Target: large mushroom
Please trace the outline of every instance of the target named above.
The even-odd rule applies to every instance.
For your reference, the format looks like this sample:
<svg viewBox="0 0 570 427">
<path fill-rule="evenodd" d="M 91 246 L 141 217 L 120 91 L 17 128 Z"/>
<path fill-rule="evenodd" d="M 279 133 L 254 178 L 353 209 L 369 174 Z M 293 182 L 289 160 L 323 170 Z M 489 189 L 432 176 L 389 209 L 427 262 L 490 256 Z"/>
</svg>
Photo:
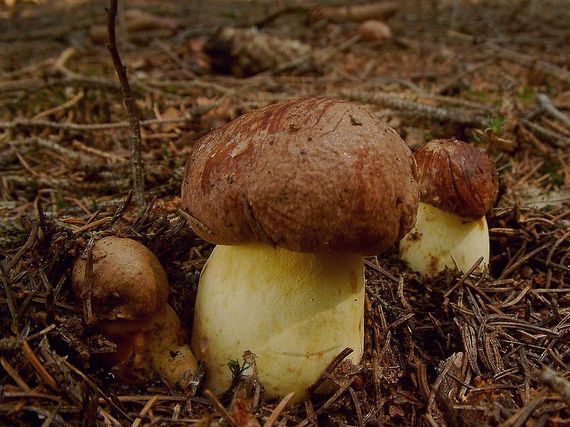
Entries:
<svg viewBox="0 0 570 427">
<path fill-rule="evenodd" d="M 363 107 L 338 99 L 315 97 L 282 102 L 245 115 L 211 132 L 200 140 L 187 164 L 182 196 L 195 232 L 206 240 L 217 244 L 202 272 L 197 295 L 191 346 L 199 359 L 204 361 L 207 369 L 206 386 L 219 393 L 230 385 L 231 377 L 227 362 L 240 358 L 245 349 L 255 353 L 259 375 L 269 397 L 295 392 L 300 400 L 329 362 L 347 346 L 353 349 L 352 362 L 359 363 L 363 350 L 364 280 L 363 255 L 383 252 L 413 227 L 419 197 L 414 160 L 410 150 L 394 130 L 384 125 Z"/>
<path fill-rule="evenodd" d="M 170 384 L 184 387 L 191 379 L 197 367 L 197 362 L 189 346 L 189 341 L 177 315 L 167 303 L 168 285 L 166 273 L 158 260 L 150 250 L 143 245 L 131 239 L 110 236 L 96 241 L 88 255 L 77 258 L 72 269 L 72 286 L 76 297 L 89 302 L 95 326 L 107 338 L 117 346 L 116 351 L 107 355 L 106 360 L 114 369 L 115 374 L 126 381 L 135 383 L 148 381 L 157 373 Z"/>
<path fill-rule="evenodd" d="M 412 230 L 400 243 L 400 255 L 412 269 L 426 276 L 435 276 L 447 267 L 467 271 L 482 257 L 483 261 L 477 266 L 480 271 L 488 266 L 490 253 L 489 232 L 485 216 L 495 203 L 498 191 L 498 177 L 493 161 L 486 155 L 468 143 L 455 140 L 440 139 L 430 141 L 415 153 L 418 170 L 418 183 L 420 187 L 421 196 L 416 224 Z"/>
</svg>

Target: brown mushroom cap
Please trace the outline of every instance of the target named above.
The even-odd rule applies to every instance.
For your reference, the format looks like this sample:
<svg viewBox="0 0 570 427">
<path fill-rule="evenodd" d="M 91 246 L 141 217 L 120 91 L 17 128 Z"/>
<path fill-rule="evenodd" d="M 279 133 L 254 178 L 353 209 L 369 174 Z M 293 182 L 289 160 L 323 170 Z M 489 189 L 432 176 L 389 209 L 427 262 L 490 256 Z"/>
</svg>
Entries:
<svg viewBox="0 0 570 427">
<path fill-rule="evenodd" d="M 498 190 L 498 175 L 493 162 L 488 156 L 469 144 L 458 140 L 439 139 L 430 141 L 415 153 L 418 170 L 421 195 L 421 201 L 446 211 L 465 217 L 475 219 L 483 217 L 492 207 L 496 201 Z"/>
<path fill-rule="evenodd" d="M 114 237 L 106 237 L 97 241 L 92 248 L 93 266 L 93 274 L 91 280 L 91 296 L 93 313 L 99 320 L 112 320 L 119 319 L 134 320 L 146 318 L 161 310 L 167 302 L 168 288 L 167 276 L 159 261 L 150 250 L 143 245 L 131 239 Z M 72 286 L 77 297 L 81 298 L 89 284 L 85 282 L 85 275 L 87 263 L 87 257 L 82 256 L 75 261 L 72 272 Z"/>
<path fill-rule="evenodd" d="M 196 233 L 206 240 L 218 244 L 232 245 L 261 242 L 299 252 L 377 253 L 386 249 L 409 231 L 415 221 L 419 192 L 415 179 L 416 167 L 410 150 L 395 131 L 383 124 L 363 107 L 338 99 L 315 97 L 297 99 L 275 104 L 245 115 L 211 132 L 200 140 L 186 166 L 186 175 L 182 189 L 183 202 L 194 220 L 193 227 Z"/>
</svg>

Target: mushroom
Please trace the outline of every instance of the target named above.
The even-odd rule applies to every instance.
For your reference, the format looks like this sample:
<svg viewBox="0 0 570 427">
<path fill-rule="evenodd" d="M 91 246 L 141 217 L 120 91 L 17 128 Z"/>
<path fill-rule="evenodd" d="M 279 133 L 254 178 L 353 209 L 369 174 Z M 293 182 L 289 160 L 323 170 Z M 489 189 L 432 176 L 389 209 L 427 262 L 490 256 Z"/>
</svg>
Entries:
<svg viewBox="0 0 570 427">
<path fill-rule="evenodd" d="M 408 264 L 410 268 L 424 275 L 435 276 L 446 267 L 457 268 L 465 273 L 483 256 L 483 260 L 477 267 L 480 271 L 488 266 L 490 250 L 488 226 L 485 215 L 495 203 L 498 191 L 498 178 L 494 164 L 489 157 L 468 143 L 455 140 L 440 139 L 430 141 L 415 153 L 418 171 L 421 196 L 415 228 L 400 241 L 400 255 Z"/>
<path fill-rule="evenodd" d="M 392 30 L 388 25 L 383 22 L 376 20 L 365 20 L 359 27 L 359 34 L 362 40 L 367 41 L 373 41 L 378 42 L 388 40 L 392 38 Z"/>
<path fill-rule="evenodd" d="M 72 286 L 76 297 L 85 301 L 89 301 L 96 329 L 117 346 L 116 351 L 106 356 L 106 361 L 113 366 L 117 376 L 129 382 L 138 383 L 150 380 L 155 372 L 172 385 L 177 384 L 183 388 L 191 378 L 197 367 L 197 362 L 188 344 L 189 340 L 176 313 L 167 303 L 168 287 L 167 276 L 159 261 L 150 250 L 143 245 L 131 239 L 115 237 L 105 237 L 95 242 L 89 256 L 76 258 L 72 271 Z"/>
<path fill-rule="evenodd" d="M 202 272 L 198 288 L 192 337 L 192 349 L 207 368 L 206 386 L 219 394 L 232 382 L 227 362 L 238 359 L 246 349 L 254 352 L 260 379 L 269 398 L 294 392 L 297 400 L 306 396 L 306 388 L 314 382 L 332 359 L 346 347 L 352 348 L 351 361 L 359 363 L 363 350 L 364 277 L 363 255 L 380 253 L 401 238 L 413 226 L 419 197 L 415 174 L 415 163 L 411 152 L 396 132 L 383 124 L 363 107 L 338 99 L 311 97 L 274 104 L 243 116 L 209 133 L 200 140 L 187 164 L 182 196 L 195 232 L 207 241 L 217 244 Z"/>
</svg>

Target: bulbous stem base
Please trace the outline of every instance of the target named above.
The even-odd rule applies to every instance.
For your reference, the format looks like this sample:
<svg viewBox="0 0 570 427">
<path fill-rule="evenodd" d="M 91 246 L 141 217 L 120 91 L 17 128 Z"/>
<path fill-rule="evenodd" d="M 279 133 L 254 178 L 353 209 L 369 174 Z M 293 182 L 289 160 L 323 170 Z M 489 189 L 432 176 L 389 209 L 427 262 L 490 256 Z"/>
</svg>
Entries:
<svg viewBox="0 0 570 427">
<path fill-rule="evenodd" d="M 216 393 L 221 393 L 229 387 L 232 380 L 228 362 L 241 359 L 244 351 L 251 350 L 256 356 L 256 363 L 260 379 L 265 388 L 267 397 L 283 396 L 293 391 L 297 401 L 306 395 L 306 388 L 312 384 L 334 357 L 346 347 L 354 349 L 349 358 L 355 363 L 359 362 L 363 353 L 364 273 L 362 257 L 355 255 L 319 255 L 298 253 L 259 244 L 239 246 L 216 246 L 202 273 L 196 301 L 192 347 L 198 359 L 205 362 L 207 371 L 206 386 Z"/>
</svg>

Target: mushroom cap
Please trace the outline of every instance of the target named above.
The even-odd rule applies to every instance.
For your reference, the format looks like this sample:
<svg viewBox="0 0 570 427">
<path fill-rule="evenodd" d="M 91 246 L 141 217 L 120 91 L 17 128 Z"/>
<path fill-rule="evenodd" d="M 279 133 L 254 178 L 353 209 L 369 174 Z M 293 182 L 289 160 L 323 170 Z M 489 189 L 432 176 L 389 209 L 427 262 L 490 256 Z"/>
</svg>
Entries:
<svg viewBox="0 0 570 427">
<path fill-rule="evenodd" d="M 167 301 L 169 287 L 166 274 L 159 261 L 149 249 L 140 243 L 131 239 L 110 236 L 96 241 L 92 249 L 93 267 L 91 282 L 91 295 L 93 314 L 100 320 L 113 320 L 118 319 L 135 320 L 147 318 L 162 309 Z M 75 261 L 72 271 L 72 287 L 77 298 L 81 299 L 88 290 L 86 280 L 87 257 L 82 256 Z"/>
<path fill-rule="evenodd" d="M 468 143 L 456 140 L 444 139 L 437 139 L 427 143 L 415 153 L 419 177 L 418 181 L 421 193 L 421 201 L 441 209 L 467 218 L 476 219 L 480 218 L 490 211 L 496 200 L 498 191 L 498 175 L 493 162 L 489 157 Z"/>
<path fill-rule="evenodd" d="M 366 41 L 382 41 L 387 40 L 392 38 L 392 30 L 388 25 L 383 22 L 376 20 L 371 19 L 363 22 L 359 27 L 359 34 L 362 39 Z"/>
<path fill-rule="evenodd" d="M 232 245 L 260 242 L 298 252 L 371 254 L 383 251 L 407 233 L 414 224 L 420 191 L 415 181 L 416 167 L 411 151 L 395 131 L 382 123 L 363 107 L 343 100 L 320 97 L 311 97 L 291 100 L 269 106 L 245 115 L 209 133 L 200 140 L 186 166 L 186 174 L 182 189 L 183 202 L 192 218 L 194 232 L 206 240 L 217 244 Z"/>
</svg>

